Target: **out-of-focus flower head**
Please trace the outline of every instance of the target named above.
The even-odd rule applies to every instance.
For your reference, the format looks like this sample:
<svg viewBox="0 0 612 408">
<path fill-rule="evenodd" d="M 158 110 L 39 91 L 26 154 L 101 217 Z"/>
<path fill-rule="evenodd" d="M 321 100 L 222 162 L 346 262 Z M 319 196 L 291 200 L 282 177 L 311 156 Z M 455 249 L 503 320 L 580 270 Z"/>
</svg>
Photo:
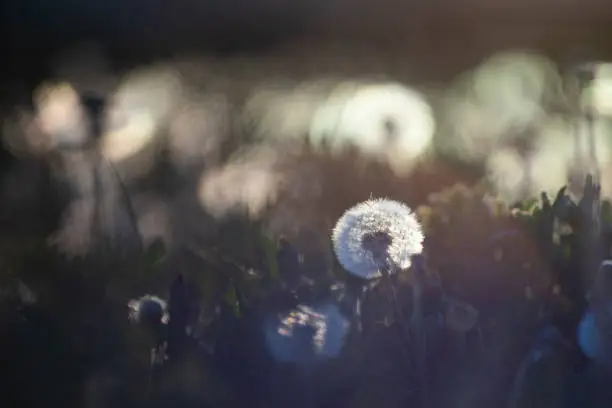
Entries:
<svg viewBox="0 0 612 408">
<path fill-rule="evenodd" d="M 190 174 L 192 169 L 197 168 L 203 164 L 207 166 L 217 165 L 220 160 L 222 146 L 230 138 L 231 124 L 231 111 L 232 107 L 227 97 L 223 95 L 208 95 L 204 96 L 194 96 L 186 97 L 184 103 L 178 107 L 169 124 L 166 146 L 170 161 L 175 168 L 185 174 Z"/>
<path fill-rule="evenodd" d="M 299 157 L 293 150 L 264 145 L 259 145 L 254 147 L 247 147 L 238 152 L 227 164 L 203 173 L 198 186 L 198 197 L 200 202 L 210 214 L 219 218 L 234 212 L 246 211 L 253 218 L 258 218 L 272 205 L 276 203 L 280 197 L 286 198 L 304 193 L 301 187 L 310 182 L 303 170 L 304 166 L 300 165 Z"/>
<path fill-rule="evenodd" d="M 128 301 L 129 315 L 129 319 L 134 322 L 154 325 L 158 325 L 162 323 L 166 323 L 168 319 L 167 304 L 164 300 L 154 295 L 146 295 L 138 299 Z"/>
<path fill-rule="evenodd" d="M 542 120 L 549 104 L 558 100 L 561 94 L 561 79 L 555 64 L 546 58 L 531 52 L 512 51 L 493 55 L 474 70 L 461 76 L 455 85 L 442 101 L 440 126 L 444 130 L 437 133 L 436 144 L 441 152 L 458 160 L 469 163 L 480 163 L 486 160 L 490 154 L 500 148 L 528 139 L 532 127 Z"/>
<path fill-rule="evenodd" d="M 554 195 L 559 187 L 568 184 L 568 193 L 580 197 L 586 174 L 593 174 L 597 168 L 602 169 L 602 188 L 604 197 L 610 194 L 609 170 L 612 145 L 610 141 L 611 128 L 609 122 L 600 119 L 590 122 L 584 119 L 570 121 L 568 118 L 548 118 L 534 127 L 535 134 L 528 151 L 522 152 L 511 146 L 499 149 L 488 155 L 485 163 L 487 180 L 491 183 L 499 195 L 509 202 L 516 202 L 538 194 L 543 191 Z M 594 156 L 590 152 L 591 135 L 595 144 Z"/>
<path fill-rule="evenodd" d="M 420 224 L 412 210 L 406 205 L 397 201 L 386 199 L 370 199 L 355 206 L 346 211 L 337 222 L 332 234 L 333 247 L 339 262 L 349 273 L 364 279 L 373 279 L 381 276 L 381 269 L 390 267 L 390 273 L 394 269 L 405 269 L 411 266 L 411 256 L 422 253 L 423 247 L 424 235 Z"/>
<path fill-rule="evenodd" d="M 593 80 L 582 90 L 580 97 L 580 101 L 583 107 L 592 111 L 599 115 L 609 117 L 612 115 L 612 64 L 608 63 L 593 63 L 586 67 L 591 69 L 594 76 Z"/>
<path fill-rule="evenodd" d="M 157 163 L 159 152 L 163 145 L 165 133 L 159 129 L 168 129 L 171 119 L 176 116 L 178 107 L 183 103 L 185 96 L 185 85 L 180 73 L 169 66 L 159 65 L 136 70 L 127 74 L 110 97 L 107 109 L 104 116 L 104 131 L 99 143 L 101 153 L 112 163 L 123 180 L 130 182 L 144 177 L 150 173 Z M 169 129 L 171 133 L 175 129 Z"/>
<path fill-rule="evenodd" d="M 584 315 L 578 327 L 577 340 L 581 350 L 587 357 L 597 363 L 612 367 L 612 354 L 610 345 L 612 344 L 612 336 L 610 333 L 610 317 L 598 315 L 598 311 L 590 307 Z M 608 310 L 604 315 L 609 315 L 612 310 Z M 608 309 L 612 309 L 612 305 L 608 303 Z"/>
<path fill-rule="evenodd" d="M 411 170 L 417 159 L 423 156 L 429 151 L 435 130 L 435 122 L 432 109 L 425 97 L 415 90 L 398 83 L 373 83 L 347 82 L 340 84 L 330 95 L 327 101 L 318 108 L 313 117 L 309 132 L 309 140 L 313 147 L 329 149 L 332 154 L 354 149 L 364 156 L 387 162 L 392 169 L 399 174 L 405 174 Z"/>
<path fill-rule="evenodd" d="M 18 157 L 46 157 L 63 149 L 83 148 L 91 141 L 91 119 L 88 114 L 77 91 L 69 83 L 55 83 L 45 82 L 38 87 L 33 94 L 34 112 L 27 109 L 16 110 L 14 116 L 5 122 L 2 131 L 2 141 L 10 152 Z"/>
<path fill-rule="evenodd" d="M 579 347 L 586 356 L 597 363 L 612 368 L 612 307 L 611 294 L 609 290 L 610 286 L 610 278 L 612 267 L 612 260 L 604 260 L 600 266 L 593 285 L 587 296 L 591 306 L 584 314 L 577 330 L 577 338 Z"/>
<path fill-rule="evenodd" d="M 559 73 L 554 63 L 545 57 L 529 51 L 514 51 L 495 54 L 482 63 L 475 71 L 472 77 L 471 94 L 475 100 L 499 114 L 498 120 L 507 121 L 515 126 L 524 124 L 532 120 L 539 112 L 538 107 L 551 98 L 558 97 L 560 92 L 561 80 Z"/>
<path fill-rule="evenodd" d="M 299 305 L 288 313 L 276 316 L 267 323 L 265 329 L 265 338 L 267 347 L 272 357 L 278 362 L 307 364 L 336 357 L 341 352 L 349 326 L 348 321 L 335 304 L 324 304 L 312 307 L 304 305 Z"/>
<path fill-rule="evenodd" d="M 479 311 L 469 304 L 453 298 L 451 297 L 445 296 L 443 300 L 445 308 L 444 309 L 444 317 L 446 325 L 452 330 L 459 333 L 466 333 L 475 328 L 479 321 Z"/>
<path fill-rule="evenodd" d="M 51 148 L 74 146 L 81 146 L 89 140 L 90 136 L 89 122 L 85 111 L 78 94 L 72 86 L 66 83 L 60 84 L 45 84 L 38 89 L 34 96 L 38 113 L 37 118 L 40 128 L 48 137 Z"/>
</svg>

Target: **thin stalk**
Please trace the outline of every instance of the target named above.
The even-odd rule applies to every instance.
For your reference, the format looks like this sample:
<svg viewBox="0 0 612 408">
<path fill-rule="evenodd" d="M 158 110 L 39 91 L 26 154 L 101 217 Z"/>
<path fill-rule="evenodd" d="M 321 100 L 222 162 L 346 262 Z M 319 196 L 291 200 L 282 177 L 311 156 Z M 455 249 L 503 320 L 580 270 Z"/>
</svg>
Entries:
<svg viewBox="0 0 612 408">
<path fill-rule="evenodd" d="M 105 101 L 101 101 L 101 104 L 94 107 L 89 106 L 87 109 L 90 117 L 90 132 L 91 136 L 88 148 L 93 151 L 96 162 L 94 168 L 96 209 L 95 214 L 97 218 L 95 225 L 102 229 L 98 224 L 100 221 L 98 211 L 102 211 L 99 206 L 105 206 L 104 199 L 104 189 L 101 172 L 104 171 L 104 165 L 108 168 L 112 177 L 116 180 L 117 185 L 119 200 L 127 214 L 137 242 L 135 243 L 139 252 L 144 251 L 144 243 L 138 227 L 138 219 L 131 200 L 129 196 L 128 190 L 115 166 L 103 155 L 99 142 L 95 142 L 103 136 L 104 130 L 104 125 L 102 117 L 105 106 Z"/>
<path fill-rule="evenodd" d="M 156 349 L 151 347 L 150 351 L 147 383 L 146 394 L 146 399 L 149 400 L 151 395 L 152 388 L 153 372 L 155 363 L 156 353 Z"/>
<path fill-rule="evenodd" d="M 426 335 L 424 327 L 424 282 L 425 278 L 424 273 L 419 267 L 413 267 L 412 297 L 413 307 L 411 318 L 412 341 L 414 356 L 414 360 L 417 366 L 419 387 L 421 403 L 421 407 L 427 407 L 429 403 L 428 377 L 426 351 Z"/>
<path fill-rule="evenodd" d="M 118 190 L 124 206 L 134 230 L 134 234 L 137 240 L 138 251 L 144 251 L 144 243 L 138 227 L 138 220 L 135 209 L 129 196 L 128 190 L 120 176 L 119 173 L 114 165 L 100 153 L 100 163 L 108 166 L 112 173 L 117 183 Z"/>
<path fill-rule="evenodd" d="M 316 388 L 314 382 L 315 377 L 314 368 L 314 362 L 313 364 L 309 364 L 304 368 L 305 372 L 303 374 L 303 380 L 302 384 L 304 385 L 303 390 L 303 406 L 306 408 L 316 408 Z"/>
<path fill-rule="evenodd" d="M 399 300 L 397 295 L 397 291 L 391 277 L 388 267 L 380 269 L 387 288 L 391 295 L 391 303 L 395 319 L 400 332 L 400 337 L 402 345 L 402 351 L 407 368 L 411 368 L 413 364 L 407 343 L 407 339 L 410 339 L 410 329 L 405 324 L 405 320 Z"/>
</svg>

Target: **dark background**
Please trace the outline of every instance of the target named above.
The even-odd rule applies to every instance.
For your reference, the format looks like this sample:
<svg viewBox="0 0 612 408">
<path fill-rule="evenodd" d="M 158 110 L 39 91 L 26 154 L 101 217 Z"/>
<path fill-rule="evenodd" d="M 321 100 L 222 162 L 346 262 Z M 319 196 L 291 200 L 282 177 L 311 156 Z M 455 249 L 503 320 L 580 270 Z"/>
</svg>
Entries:
<svg viewBox="0 0 612 408">
<path fill-rule="evenodd" d="M 559 58 L 570 58 L 576 53 L 595 58 L 605 58 L 612 49 L 607 43 L 612 33 L 612 8 L 605 0 L 536 0 L 532 1 L 436 0 L 384 0 L 380 1 L 362 0 L 183 0 L 177 1 L 155 0 L 59 0 L 53 1 L 31 0 L 9 0 L 2 3 L 0 26 L 4 32 L 3 80 L 26 75 L 34 77 L 41 75 L 49 56 L 59 49 L 77 41 L 92 40 L 104 43 L 116 65 L 127 65 L 174 54 L 186 50 L 225 54 L 235 52 L 256 52 L 301 38 L 308 38 L 310 48 L 336 39 L 350 47 L 360 44 L 369 44 L 412 59 L 420 72 L 432 79 L 451 76 L 495 49 L 522 47 L 535 48 Z"/>
<path fill-rule="evenodd" d="M 242 54 L 254 55 L 270 52 L 283 59 L 283 49 L 298 48 L 312 54 L 316 65 L 318 49 L 333 44 L 339 50 L 359 47 L 374 50 L 385 58 L 409 61 L 411 72 L 409 77 L 414 83 L 446 81 L 471 68 L 496 51 L 521 48 L 533 49 L 563 63 L 612 59 L 612 7 L 604 0 L 522 0 L 518 1 L 452 0 L 214 0 L 7 0 L 0 4 L 0 109 L 5 113 L 17 104 L 28 103 L 34 88 L 44 79 L 49 78 L 51 60 L 58 52 L 84 42 L 101 44 L 115 69 L 123 71 L 142 64 L 183 54 L 213 54 L 221 57 Z"/>
</svg>

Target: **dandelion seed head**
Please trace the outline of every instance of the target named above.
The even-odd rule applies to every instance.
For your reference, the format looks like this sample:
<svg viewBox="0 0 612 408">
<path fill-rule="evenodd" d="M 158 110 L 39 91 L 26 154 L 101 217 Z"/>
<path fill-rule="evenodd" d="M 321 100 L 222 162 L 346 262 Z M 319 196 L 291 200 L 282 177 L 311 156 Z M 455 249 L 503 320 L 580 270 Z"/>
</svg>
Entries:
<svg viewBox="0 0 612 408">
<path fill-rule="evenodd" d="M 388 266 L 394 268 L 405 269 L 411 266 L 411 256 L 422 253 L 423 247 L 424 235 L 420 224 L 412 210 L 406 205 L 397 201 L 386 199 L 370 199 L 355 206 L 346 211 L 337 222 L 332 233 L 333 246 L 339 263 L 350 273 L 363 279 L 373 279 L 381 276 L 381 269 Z"/>
<path fill-rule="evenodd" d="M 153 295 L 147 295 L 135 300 L 131 300 L 128 304 L 130 321 L 138 323 L 152 323 L 157 324 L 161 323 L 166 319 L 167 311 L 167 303 L 162 299 Z"/>
</svg>

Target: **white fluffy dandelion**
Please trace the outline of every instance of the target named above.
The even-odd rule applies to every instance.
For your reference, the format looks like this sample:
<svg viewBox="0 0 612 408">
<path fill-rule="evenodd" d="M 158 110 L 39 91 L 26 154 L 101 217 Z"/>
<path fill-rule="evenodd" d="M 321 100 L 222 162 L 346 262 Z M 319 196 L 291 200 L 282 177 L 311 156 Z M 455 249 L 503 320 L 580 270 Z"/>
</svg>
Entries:
<svg viewBox="0 0 612 408">
<path fill-rule="evenodd" d="M 335 253 L 339 262 L 349 273 L 364 279 L 373 279 L 382 276 L 381 270 L 386 267 L 390 273 L 396 269 L 405 269 L 411 266 L 411 256 L 422 253 L 423 247 L 424 235 L 420 224 L 412 210 L 403 203 L 387 199 L 371 199 L 356 205 L 345 212 L 337 222 L 332 234 L 332 239 Z"/>
</svg>

